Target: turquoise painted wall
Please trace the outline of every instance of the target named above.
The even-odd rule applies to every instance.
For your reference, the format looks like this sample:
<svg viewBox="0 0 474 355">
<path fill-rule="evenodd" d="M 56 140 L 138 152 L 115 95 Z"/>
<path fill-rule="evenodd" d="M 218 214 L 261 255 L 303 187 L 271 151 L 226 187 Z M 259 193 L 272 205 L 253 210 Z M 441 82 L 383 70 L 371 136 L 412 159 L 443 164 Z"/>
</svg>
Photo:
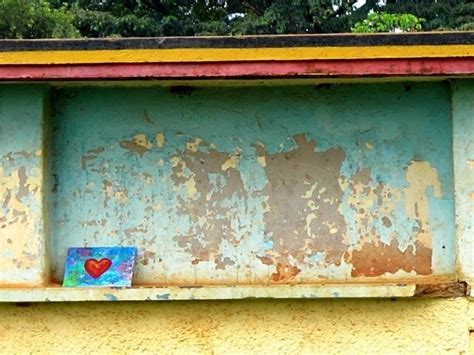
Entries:
<svg viewBox="0 0 474 355">
<path fill-rule="evenodd" d="M 58 89 L 54 93 L 53 142 L 52 246 L 54 251 L 53 267 L 55 279 L 61 281 L 66 250 L 70 246 L 136 245 L 139 249 L 136 282 L 162 284 L 229 284 L 308 283 L 358 278 L 401 280 L 452 274 L 455 270 L 452 154 L 451 89 L 449 82 L 407 83 L 232 87 L 151 87 L 147 88 L 73 87 Z"/>
<path fill-rule="evenodd" d="M 48 100 L 48 90 L 45 86 L 11 85 L 1 85 L 0 90 L 0 246 L 0 284 L 37 284 L 42 282 L 47 273 L 47 222 L 43 218 L 44 196 L 43 191 L 44 181 L 43 177 L 44 154 L 43 137 L 46 130 Z"/>
</svg>

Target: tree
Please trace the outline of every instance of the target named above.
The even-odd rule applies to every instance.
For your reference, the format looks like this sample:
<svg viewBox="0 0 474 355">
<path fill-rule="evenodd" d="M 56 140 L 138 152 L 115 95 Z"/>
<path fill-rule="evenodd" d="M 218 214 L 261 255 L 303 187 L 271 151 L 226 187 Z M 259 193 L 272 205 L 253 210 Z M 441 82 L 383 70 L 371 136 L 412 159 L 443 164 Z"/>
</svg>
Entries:
<svg viewBox="0 0 474 355">
<path fill-rule="evenodd" d="M 351 16 L 354 11 L 353 6 L 356 0 L 244 0 L 164 0 L 160 1 L 146 0 L 74 0 L 68 2 L 70 11 L 74 13 L 76 26 L 85 37 L 120 36 L 155 36 L 253 34 L 315 33 L 348 32 L 354 23 Z"/>
<path fill-rule="evenodd" d="M 0 38 L 88 37 L 136 37 L 159 36 L 225 35 L 326 33 L 349 32 L 357 24 L 357 31 L 366 31 L 393 30 L 397 28 L 408 30 L 418 30 L 420 24 L 423 30 L 465 30 L 474 29 L 474 0 L 386 0 L 386 6 L 379 0 L 366 0 L 362 6 L 355 0 L 0 0 Z M 372 12 L 385 14 L 367 17 Z M 424 18 L 424 22 L 416 22 L 412 16 L 419 19 Z"/>
<path fill-rule="evenodd" d="M 361 32 L 365 33 L 376 32 L 408 32 L 421 31 L 423 19 L 420 19 L 411 14 L 392 14 L 381 12 L 383 13 L 372 12 L 362 21 L 356 23 L 352 30 L 354 32 Z"/>
<path fill-rule="evenodd" d="M 409 13 L 425 20 L 422 25 L 423 30 L 427 31 L 440 30 L 474 30 L 474 0 L 387 0 L 387 3 L 383 10 L 387 12 L 396 14 Z"/>
<path fill-rule="evenodd" d="M 204 34 L 226 34 L 230 32 L 227 16 L 226 3 L 216 0 L 164 0 L 160 1 L 146 0 L 74 0 L 69 2 L 69 9 L 74 15 L 75 19 L 74 23 L 84 37 L 105 37 L 110 36 L 133 37 L 158 36 L 178 36 Z"/>
<path fill-rule="evenodd" d="M 274 34 L 297 33 L 315 33 L 346 32 L 350 30 L 351 26 L 351 14 L 353 11 L 353 6 L 356 0 L 343 0 L 336 2 L 333 0 L 295 0 L 291 1 L 281 0 L 254 0 L 252 1 L 244 1 L 241 8 L 237 11 L 243 15 L 236 19 L 232 26 L 232 33 L 237 34 Z"/>
<path fill-rule="evenodd" d="M 27 39 L 36 38 L 45 38 L 78 37 L 80 34 L 73 24 L 73 15 L 67 11 L 65 7 L 61 6 L 53 9 L 47 0 L 0 0 L 0 38 L 23 38 Z"/>
</svg>

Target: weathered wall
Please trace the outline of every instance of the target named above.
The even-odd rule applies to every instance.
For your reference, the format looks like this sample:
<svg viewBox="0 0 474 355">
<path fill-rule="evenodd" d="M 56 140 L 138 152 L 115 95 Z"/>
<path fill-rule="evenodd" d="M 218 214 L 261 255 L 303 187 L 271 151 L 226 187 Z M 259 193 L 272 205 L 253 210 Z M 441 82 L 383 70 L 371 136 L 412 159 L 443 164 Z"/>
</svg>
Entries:
<svg viewBox="0 0 474 355">
<path fill-rule="evenodd" d="M 44 187 L 47 183 L 44 174 L 47 156 L 44 150 L 44 137 L 47 130 L 49 98 L 47 88 L 40 86 L 3 85 L 0 89 L 0 256 L 0 284 L 37 285 L 42 283 L 47 275 L 49 261 L 47 257 L 47 213 L 43 213 L 46 193 Z"/>
<path fill-rule="evenodd" d="M 452 104 L 453 118 L 453 150 L 455 153 L 454 164 L 456 203 L 456 230 L 458 250 L 458 261 L 459 273 L 466 281 L 472 285 L 474 281 L 474 111 L 474 85 L 473 81 L 467 80 L 462 81 L 457 81 L 453 89 L 453 100 Z"/>
<path fill-rule="evenodd" d="M 54 281 L 61 282 L 66 248 L 73 246 L 135 245 L 139 252 L 134 284 L 170 285 L 312 283 L 335 281 L 378 282 L 382 280 L 403 283 L 414 278 L 436 283 L 441 276 L 452 280 L 456 270 L 455 253 L 452 135 L 452 88 L 449 82 L 313 85 L 166 87 L 80 87 L 3 86 L 1 99 L 2 171 L 2 256 L 3 283 L 42 283 L 48 268 L 44 265 L 49 236 Z M 456 95 L 460 115 L 469 110 L 468 97 Z"/>
<path fill-rule="evenodd" d="M 453 274 L 455 253 L 454 230 L 450 84 L 446 82 L 314 86 L 310 85 L 251 87 L 65 88 L 57 91 L 55 97 L 53 164 L 54 176 L 52 230 L 55 278 L 61 280 L 66 249 L 71 246 L 135 245 L 140 250 L 135 282 L 166 285 L 310 283 L 352 278 L 405 279 Z"/>
<path fill-rule="evenodd" d="M 77 353 L 81 352 L 116 353 L 132 352 L 199 354 L 278 353 L 297 354 L 333 353 L 360 354 L 376 353 L 383 354 L 474 354 L 474 349 L 469 350 L 469 329 L 474 327 L 473 303 L 464 298 L 453 299 L 357 300 L 271 300 L 168 302 L 107 303 L 37 304 L 26 307 L 4 304 L 0 306 L 0 353 L 21 353 L 33 351 L 56 353 Z"/>
<path fill-rule="evenodd" d="M 261 300 L 197 302 L 75 303 L 46 303 L 27 306 L 0 304 L 0 352 L 17 353 L 22 351 L 61 352 L 93 351 L 115 353 L 119 352 L 240 353 L 250 352 L 271 353 L 335 353 L 469 353 L 469 330 L 474 328 L 472 301 L 467 298 L 452 299 L 344 300 Z M 280 152 L 279 141 L 271 146 L 273 134 L 264 141 L 265 151 L 248 140 L 246 148 L 254 158 L 254 167 L 271 167 L 270 158 L 283 160 L 298 152 L 298 143 L 308 144 L 314 139 L 317 153 L 324 155 L 333 146 L 345 147 L 345 155 L 365 164 L 378 160 L 381 170 L 359 193 L 371 196 L 380 178 L 398 178 L 400 190 L 415 186 L 414 196 L 428 195 L 432 209 L 420 219 L 435 218 L 443 223 L 434 224 L 433 245 L 450 252 L 435 260 L 441 273 L 453 267 L 453 229 L 441 234 L 442 228 L 453 228 L 450 159 L 450 107 L 449 86 L 436 83 L 410 86 L 390 84 L 392 95 L 379 95 L 380 87 L 367 91 L 365 86 L 330 96 L 323 90 L 311 98 L 294 88 L 292 100 L 286 102 L 288 112 L 297 112 L 303 123 L 314 122 L 313 130 L 304 141 L 297 134 L 305 131 L 306 126 L 290 120 L 287 125 L 280 125 L 280 138 L 288 138 Z M 174 135 L 174 151 L 188 152 L 189 160 L 201 158 L 195 154 L 196 138 L 213 143 L 213 133 L 222 129 L 216 120 L 207 121 L 207 128 L 196 122 L 187 126 L 188 133 L 182 130 L 187 115 L 170 115 L 165 108 L 143 109 L 165 94 L 150 89 L 142 91 L 145 97 L 133 97 L 133 90 L 106 90 L 107 101 L 93 93 L 98 89 L 68 89 L 58 93 L 54 127 L 56 136 L 55 181 L 54 229 L 57 275 L 61 273 L 61 256 L 70 239 L 79 244 L 86 242 L 77 231 L 92 231 L 92 238 L 106 238 L 108 233 L 93 235 L 97 231 L 109 231 L 101 224 L 103 209 L 88 210 L 98 196 L 97 204 L 104 204 L 103 196 L 118 215 L 134 211 L 123 203 L 131 197 L 123 189 L 147 186 L 148 175 L 135 176 L 141 182 L 133 186 L 130 171 L 114 170 L 115 178 L 128 177 L 111 186 L 98 179 L 101 193 L 88 200 L 83 197 L 96 187 L 87 186 L 88 179 L 94 180 L 118 158 L 135 167 L 160 166 L 160 159 L 150 159 L 171 141 L 166 130 L 155 122 L 155 117 L 165 117 Z M 7 257 L 1 275 L 18 282 L 41 283 L 45 249 L 41 211 L 45 202 L 39 195 L 43 179 L 48 179 L 43 172 L 41 123 L 44 117 L 44 93 L 40 88 L 10 87 L 0 91 L 0 113 L 5 121 L 0 127 L 2 166 L 0 191 L 8 206 L 2 206 L 0 221 L 1 246 Z M 458 124 L 470 123 L 472 104 L 472 84 L 461 83 L 454 101 Z M 166 97 L 194 102 L 188 115 L 198 115 L 203 104 L 193 93 L 178 90 Z M 266 133 L 270 122 L 284 122 L 281 117 L 256 110 L 252 116 Z M 221 142 L 227 155 L 219 167 L 221 171 L 233 171 L 234 144 Z M 146 240 L 135 237 L 142 242 L 140 265 L 142 276 L 146 266 L 155 263 Z M 308 102 L 329 100 L 334 111 L 320 104 L 319 117 L 326 117 L 325 123 L 314 124 L 315 112 L 308 108 Z M 406 184 L 412 165 L 418 166 L 428 179 L 412 184 Z M 436 169 L 443 197 L 439 199 L 437 183 L 423 189 L 418 183 L 435 181 L 433 169 L 418 160 L 426 160 Z M 11 250 L 5 228 L 23 241 L 18 250 Z M 221 114 L 237 124 L 239 113 L 223 111 L 214 107 L 215 118 Z M 131 218 L 112 224 L 124 231 L 139 218 L 131 213 Z M 464 239 L 469 240 L 470 218 L 468 212 L 462 215 Z M 466 193 L 458 203 L 469 207 L 471 187 L 462 185 L 459 190 Z M 416 212 L 401 205 L 396 220 L 401 227 L 403 213 Z M 111 110 L 98 112 L 89 106 L 92 101 L 98 108 L 106 101 Z M 87 182 L 85 186 L 76 199 L 74 185 L 78 181 Z M 459 171 L 473 168 L 468 162 L 473 159 L 466 153 L 467 163 L 459 164 Z M 193 185 L 178 179 L 184 185 L 179 192 L 185 196 Z M 11 136 L 12 131 L 28 132 L 26 140 Z M 187 170 L 174 172 L 177 178 L 188 178 Z M 368 123 L 385 128 L 372 134 Z M 356 169 L 347 165 L 342 171 L 352 176 Z M 103 113 L 113 125 L 101 126 Z M 331 135 L 342 128 L 346 128 L 345 136 Z M 263 101 L 268 108 L 276 107 L 276 101 Z M 389 102 L 398 103 L 393 110 L 385 111 Z M 226 176 L 238 185 L 240 180 L 230 173 Z M 93 145 L 102 138 L 108 143 L 102 147 Z M 245 128 L 245 123 L 233 127 L 233 133 Z M 73 211 L 72 220 L 65 221 L 61 216 L 69 216 L 68 211 Z M 249 125 L 250 137 L 259 129 Z M 61 175 L 68 188 L 61 191 Z M 218 185 L 220 177 L 213 177 L 212 183 Z M 324 131 L 325 124 L 330 124 L 331 132 Z M 95 218 L 78 220 L 84 214 Z M 384 224 L 377 224 L 375 230 L 383 230 Z M 266 273 L 267 281 L 273 275 L 273 270 Z M 421 156 L 412 157 L 414 151 L 421 151 Z M 398 171 L 403 161 L 407 170 Z M 363 229 L 354 219 L 350 224 Z M 208 146 L 204 152 L 211 154 L 213 148 Z M 238 194 L 230 203 L 240 202 Z M 406 132 L 402 140 L 396 132 Z M 355 128 L 360 129 L 359 135 L 353 136 Z M 140 228 L 128 232 L 140 234 Z M 455 131 L 464 132 L 461 125 Z M 176 167 L 187 157 L 181 157 Z M 218 150 L 215 158 L 222 158 Z M 256 258 L 258 265 L 266 265 Z M 356 139 L 344 141 L 347 136 Z M 19 264 L 17 253 L 23 261 Z"/>
</svg>

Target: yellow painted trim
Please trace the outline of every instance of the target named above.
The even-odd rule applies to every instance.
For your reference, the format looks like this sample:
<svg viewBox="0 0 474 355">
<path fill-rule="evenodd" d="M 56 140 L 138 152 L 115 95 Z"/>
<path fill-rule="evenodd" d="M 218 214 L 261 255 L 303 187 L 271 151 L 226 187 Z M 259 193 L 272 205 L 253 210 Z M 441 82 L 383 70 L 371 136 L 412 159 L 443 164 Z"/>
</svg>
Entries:
<svg viewBox="0 0 474 355">
<path fill-rule="evenodd" d="M 169 62 L 215 62 L 238 61 L 269 60 L 353 59 L 400 58 L 423 58 L 474 57 L 474 45 L 424 45 L 422 46 L 376 46 L 354 47 L 301 47 L 279 48 L 191 48 L 169 49 L 141 49 L 119 50 L 83 50 L 51 51 L 28 51 L 0 52 L 0 64 L 75 64 L 120 63 Z"/>
</svg>

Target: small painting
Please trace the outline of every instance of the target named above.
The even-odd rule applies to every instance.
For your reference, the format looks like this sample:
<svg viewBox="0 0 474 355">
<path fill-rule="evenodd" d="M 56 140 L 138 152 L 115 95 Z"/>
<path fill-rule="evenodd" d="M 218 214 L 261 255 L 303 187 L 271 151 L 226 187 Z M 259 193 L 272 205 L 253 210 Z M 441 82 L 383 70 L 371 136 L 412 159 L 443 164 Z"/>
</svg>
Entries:
<svg viewBox="0 0 474 355">
<path fill-rule="evenodd" d="M 131 286 L 135 256 L 137 251 L 135 247 L 99 247 L 79 248 L 76 247 L 68 249 L 63 282 L 63 287 L 129 287 Z"/>
</svg>

